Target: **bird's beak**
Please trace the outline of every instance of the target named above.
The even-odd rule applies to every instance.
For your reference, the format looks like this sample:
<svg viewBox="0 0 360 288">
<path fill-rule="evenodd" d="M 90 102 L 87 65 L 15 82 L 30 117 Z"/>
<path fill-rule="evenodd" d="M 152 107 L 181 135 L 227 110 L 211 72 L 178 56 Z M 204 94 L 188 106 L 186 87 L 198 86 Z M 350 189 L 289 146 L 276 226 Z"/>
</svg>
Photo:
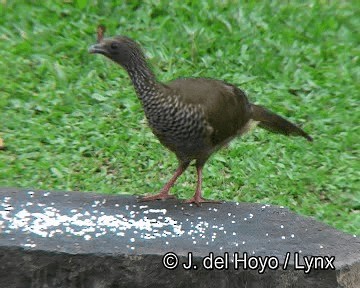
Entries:
<svg viewBox="0 0 360 288">
<path fill-rule="evenodd" d="M 98 43 L 96 44 L 95 44 L 89 47 L 88 52 L 91 53 L 96 54 L 94 53 L 102 54 L 106 55 L 107 54 L 107 50 L 103 47 L 102 43 Z"/>
</svg>

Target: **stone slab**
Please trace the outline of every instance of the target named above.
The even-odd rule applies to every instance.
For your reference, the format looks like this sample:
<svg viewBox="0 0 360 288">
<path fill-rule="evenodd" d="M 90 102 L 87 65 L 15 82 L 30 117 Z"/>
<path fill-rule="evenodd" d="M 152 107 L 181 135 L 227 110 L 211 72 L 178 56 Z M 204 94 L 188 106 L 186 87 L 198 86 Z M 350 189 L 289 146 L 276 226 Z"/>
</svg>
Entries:
<svg viewBox="0 0 360 288">
<path fill-rule="evenodd" d="M 336 230 L 315 220 L 292 213 L 286 208 L 264 204 L 241 203 L 205 204 L 200 207 L 183 203 L 177 200 L 150 202 L 138 202 L 135 196 L 112 196 L 104 194 L 72 192 L 35 191 L 26 189 L 0 188 L 0 283 L 6 287 L 158 287 L 329 287 L 360 288 L 360 238 Z M 187 271 L 183 266 L 189 265 L 189 252 L 193 253 L 191 269 Z M 308 272 L 305 260 L 312 265 Z M 164 267 L 164 262 L 168 263 L 170 270 Z"/>
</svg>

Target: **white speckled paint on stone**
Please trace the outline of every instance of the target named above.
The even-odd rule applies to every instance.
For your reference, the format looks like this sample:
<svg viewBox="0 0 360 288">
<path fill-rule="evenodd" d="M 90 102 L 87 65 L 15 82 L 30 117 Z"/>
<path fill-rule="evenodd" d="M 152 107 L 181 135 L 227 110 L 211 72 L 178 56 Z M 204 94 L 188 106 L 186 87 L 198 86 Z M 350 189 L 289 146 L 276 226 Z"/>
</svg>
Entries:
<svg viewBox="0 0 360 288">
<path fill-rule="evenodd" d="M 166 245 L 170 245 L 169 239 L 176 237 L 190 236 L 192 244 L 206 243 L 218 241 L 218 237 L 228 234 L 235 236 L 234 247 L 238 247 L 240 243 L 247 244 L 241 239 L 241 231 L 227 231 L 223 223 L 217 221 L 217 217 L 211 217 L 211 222 L 203 220 L 201 216 L 192 217 L 191 213 L 183 212 L 190 217 L 179 222 L 168 215 L 167 209 L 157 209 L 151 208 L 147 205 L 124 205 L 121 213 L 109 215 L 109 209 L 103 205 L 108 201 L 106 199 L 96 200 L 82 207 L 75 207 L 64 211 L 53 202 L 49 204 L 41 203 L 41 196 L 34 201 L 35 192 L 28 191 L 28 200 L 21 205 L 19 210 L 13 211 L 14 209 L 11 205 L 12 198 L 7 196 L 0 200 L 0 232 L 9 234 L 16 230 L 27 232 L 30 238 L 34 236 L 51 238 L 61 234 L 70 237 L 80 237 L 86 241 L 91 241 L 109 235 L 114 235 L 118 237 L 127 237 L 129 249 L 134 250 L 138 242 L 164 238 Z M 227 213 L 230 223 L 236 225 L 247 225 L 251 222 L 256 220 L 256 213 L 246 213 Z M 218 213 L 218 209 L 209 207 L 209 212 L 214 216 Z M 37 245 L 32 242 L 27 242 L 22 246 L 32 248 Z M 261 207 L 260 212 L 271 205 L 266 204 Z M 42 196 L 48 197 L 51 192 L 43 192 Z M 121 207 L 117 202 L 114 207 Z M 294 238 L 292 233 L 288 239 Z M 285 235 L 280 238 L 285 240 Z M 183 211 L 184 207 L 178 208 Z M 184 228 L 186 224 L 186 234 Z"/>
<path fill-rule="evenodd" d="M 60 210 L 54 207 L 45 207 L 45 204 L 38 203 L 37 207 L 44 207 L 41 213 L 30 211 L 28 207 L 34 206 L 32 202 L 27 202 L 26 207 L 10 216 L 9 213 L 13 208 L 7 202 L 11 200 L 11 197 L 5 197 L 0 202 L 0 206 L 5 208 L 1 211 L 0 209 L 0 224 L 2 228 L 7 220 L 7 227 L 10 228 L 4 232 L 11 233 L 11 230 L 16 230 L 21 229 L 22 231 L 31 233 L 43 237 L 53 237 L 57 234 L 69 234 L 75 236 L 79 236 L 89 241 L 94 237 L 100 237 L 110 232 L 114 233 L 118 236 L 125 236 L 127 230 L 132 229 L 137 229 L 136 232 L 140 232 L 140 237 L 146 239 L 154 239 L 158 237 L 176 237 L 181 236 L 184 232 L 180 224 L 170 217 L 159 216 L 159 214 L 166 215 L 166 209 L 153 209 L 143 210 L 143 214 L 149 215 L 138 219 L 134 219 L 136 214 L 133 210 L 127 215 L 118 214 L 114 215 L 106 215 L 102 210 L 99 215 L 99 210 L 85 211 L 78 212 L 78 209 L 72 209 L 65 214 Z M 98 207 L 106 201 L 101 202 L 96 200 L 90 207 Z M 168 229 L 159 234 L 155 232 L 166 227 Z M 34 192 L 30 191 L 27 193 L 33 198 Z M 148 207 L 146 204 L 140 207 L 144 209 Z M 26 247 L 33 247 L 28 245 Z"/>
</svg>

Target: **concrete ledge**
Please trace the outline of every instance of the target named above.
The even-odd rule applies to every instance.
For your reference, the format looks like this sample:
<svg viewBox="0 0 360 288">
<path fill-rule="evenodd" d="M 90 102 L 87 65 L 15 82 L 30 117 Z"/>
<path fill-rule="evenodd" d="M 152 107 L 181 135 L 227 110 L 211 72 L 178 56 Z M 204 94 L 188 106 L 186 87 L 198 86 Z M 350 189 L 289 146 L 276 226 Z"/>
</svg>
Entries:
<svg viewBox="0 0 360 288">
<path fill-rule="evenodd" d="M 315 220 L 297 215 L 284 208 L 270 205 L 239 203 L 231 203 L 204 205 L 200 208 L 176 201 L 150 202 L 139 203 L 134 197 L 75 192 L 59 192 L 35 191 L 0 188 L 0 287 L 84 287 L 88 288 L 112 287 L 258 287 L 343 287 L 360 288 L 360 238 L 336 230 Z M 185 270 L 182 264 L 188 264 L 189 251 L 192 255 L 192 270 Z M 169 266 L 177 264 L 171 271 L 163 266 L 165 259 Z M 164 257 L 169 251 L 177 255 L 168 254 Z"/>
</svg>

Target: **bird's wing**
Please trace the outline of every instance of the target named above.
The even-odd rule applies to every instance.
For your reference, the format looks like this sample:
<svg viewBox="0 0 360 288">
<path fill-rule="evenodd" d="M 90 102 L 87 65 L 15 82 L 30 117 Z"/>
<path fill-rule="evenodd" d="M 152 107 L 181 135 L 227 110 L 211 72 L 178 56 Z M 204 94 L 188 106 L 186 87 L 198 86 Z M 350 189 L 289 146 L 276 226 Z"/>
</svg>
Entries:
<svg viewBox="0 0 360 288">
<path fill-rule="evenodd" d="M 225 141 L 226 139 L 234 137 L 247 123 L 251 116 L 251 106 L 244 92 L 230 84 L 217 80 L 202 78 L 186 78 L 174 80 L 166 85 L 179 97 L 179 101 L 189 105 L 200 105 L 204 112 L 206 118 L 213 130 L 211 137 L 212 142 L 216 145 Z"/>
</svg>

